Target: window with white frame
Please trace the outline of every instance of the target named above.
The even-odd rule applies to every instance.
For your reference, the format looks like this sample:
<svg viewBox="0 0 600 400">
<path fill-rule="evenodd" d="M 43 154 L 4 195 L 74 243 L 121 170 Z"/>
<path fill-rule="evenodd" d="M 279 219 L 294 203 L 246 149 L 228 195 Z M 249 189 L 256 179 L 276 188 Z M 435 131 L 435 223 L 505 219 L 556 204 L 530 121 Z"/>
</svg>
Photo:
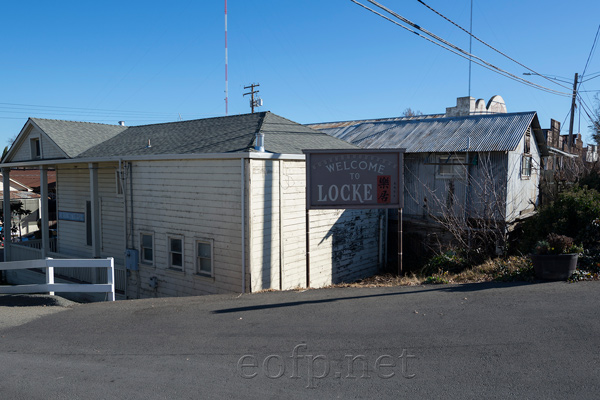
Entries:
<svg viewBox="0 0 600 400">
<path fill-rule="evenodd" d="M 149 233 L 141 233 L 140 238 L 140 252 L 141 262 L 145 264 L 154 264 L 154 238 L 153 234 Z"/>
<path fill-rule="evenodd" d="M 522 160 L 521 179 L 528 179 L 531 177 L 532 167 L 531 142 L 531 127 L 528 127 L 525 133 L 524 147 L 523 152 Z"/>
<path fill-rule="evenodd" d="M 183 252 L 184 248 L 183 241 L 183 237 L 179 236 L 169 236 L 168 238 L 169 268 L 183 271 L 183 264 L 184 256 Z"/>
<path fill-rule="evenodd" d="M 529 154 L 524 154 L 522 158 L 522 163 L 521 178 L 524 179 L 528 179 L 531 177 L 532 167 L 532 156 Z"/>
<path fill-rule="evenodd" d="M 455 155 L 445 155 L 438 157 L 437 177 L 442 179 L 451 178 L 461 177 L 465 175 L 465 158 L 461 156 Z"/>
<path fill-rule="evenodd" d="M 209 276 L 213 276 L 213 240 L 196 240 L 196 273 L 200 275 Z"/>
<path fill-rule="evenodd" d="M 529 154 L 531 151 L 531 127 L 528 127 L 525 133 L 524 149 L 524 153 Z"/>
</svg>

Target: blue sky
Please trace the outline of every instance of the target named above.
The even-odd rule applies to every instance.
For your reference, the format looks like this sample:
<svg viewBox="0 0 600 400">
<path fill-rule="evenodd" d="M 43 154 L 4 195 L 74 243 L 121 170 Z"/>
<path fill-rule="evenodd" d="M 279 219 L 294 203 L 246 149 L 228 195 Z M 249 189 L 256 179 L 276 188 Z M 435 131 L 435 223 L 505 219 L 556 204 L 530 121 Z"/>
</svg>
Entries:
<svg viewBox="0 0 600 400">
<path fill-rule="evenodd" d="M 224 115 L 224 1 L 114 1 L 88 2 L 59 0 L 55 1 L 5 2 L 0 23 L 3 51 L 0 98 L 0 143 L 4 145 L 18 133 L 29 117 L 112 123 L 124 120 L 127 126 Z M 229 70 L 229 115 L 251 112 L 243 87 L 257 82 L 265 105 L 258 110 L 273 112 L 297 122 L 304 123 L 399 116 L 408 107 L 426 114 L 443 113 L 446 107 L 455 105 L 456 98 L 468 95 L 468 62 L 394 25 L 347 0 L 259 1 L 228 0 Z M 567 89 L 535 76 L 523 76 L 538 84 L 569 93 L 575 71 L 582 74 L 600 22 L 600 4 L 597 0 L 565 1 L 508 0 L 501 2 L 474 0 L 472 33 L 537 72 L 566 80 Z M 471 96 L 488 100 L 497 93 L 505 99 L 509 112 L 537 111 L 542 127 L 549 127 L 551 117 L 564 123 L 566 133 L 571 98 L 539 91 L 473 64 Z M 468 51 L 469 37 L 414 0 L 379 0 L 383 5 Z M 467 29 L 469 25 L 470 0 L 423 0 L 428 4 Z M 474 41 L 472 53 L 520 77 L 527 70 Z M 600 76 L 582 84 L 583 97 L 591 108 L 600 85 Z M 589 77 L 600 71 L 600 51 L 594 52 L 585 76 Z M 576 114 L 575 130 L 589 137 L 587 116 Z"/>
</svg>

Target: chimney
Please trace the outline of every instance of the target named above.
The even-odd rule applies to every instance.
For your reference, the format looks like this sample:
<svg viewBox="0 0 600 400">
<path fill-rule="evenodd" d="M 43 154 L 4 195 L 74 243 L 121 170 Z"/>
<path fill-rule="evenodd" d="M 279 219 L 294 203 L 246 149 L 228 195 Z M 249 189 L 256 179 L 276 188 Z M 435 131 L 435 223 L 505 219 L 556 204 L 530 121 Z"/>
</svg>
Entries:
<svg viewBox="0 0 600 400">
<path fill-rule="evenodd" d="M 256 132 L 256 137 L 255 150 L 259 152 L 263 152 L 265 151 L 264 146 L 264 134 L 259 132 L 257 134 Z"/>
<path fill-rule="evenodd" d="M 125 126 L 125 121 L 118 121 L 118 124 L 121 126 Z"/>
</svg>

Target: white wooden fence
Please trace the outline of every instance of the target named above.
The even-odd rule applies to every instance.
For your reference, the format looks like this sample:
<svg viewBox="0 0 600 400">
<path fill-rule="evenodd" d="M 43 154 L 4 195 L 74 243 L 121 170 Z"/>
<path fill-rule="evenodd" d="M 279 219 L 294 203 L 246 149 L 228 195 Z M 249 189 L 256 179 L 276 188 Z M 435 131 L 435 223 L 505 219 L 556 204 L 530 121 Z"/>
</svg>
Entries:
<svg viewBox="0 0 600 400">
<path fill-rule="evenodd" d="M 35 241 L 27 241 L 23 242 L 11 243 L 11 252 L 10 261 L 35 260 L 42 259 L 42 253 L 41 246 L 37 246 Z M 100 275 L 95 275 L 93 270 L 76 268 L 62 268 L 56 271 L 57 275 L 67 278 L 75 279 L 82 282 L 93 282 L 97 279 L 104 279 L 104 271 L 98 271 Z M 127 270 L 116 267 L 114 272 L 115 274 L 115 289 L 124 292 L 126 289 Z M 53 252 L 56 247 L 56 238 L 50 240 L 51 246 L 51 251 L 47 256 L 57 259 L 70 258 L 70 255 Z M 54 246 L 51 245 L 54 240 Z"/>
<path fill-rule="evenodd" d="M 71 293 L 75 292 L 90 293 L 108 293 L 107 300 L 111 301 L 115 301 L 114 268 L 114 258 L 100 259 L 47 259 L 43 260 L 33 260 L 6 262 L 0 263 L 0 270 L 11 270 L 41 268 L 46 268 L 46 284 L 41 284 L 0 286 L 0 294 L 44 293 L 49 293 L 53 296 L 55 292 L 67 292 Z M 54 268 L 106 268 L 107 284 L 87 284 L 65 283 L 54 283 Z"/>
</svg>

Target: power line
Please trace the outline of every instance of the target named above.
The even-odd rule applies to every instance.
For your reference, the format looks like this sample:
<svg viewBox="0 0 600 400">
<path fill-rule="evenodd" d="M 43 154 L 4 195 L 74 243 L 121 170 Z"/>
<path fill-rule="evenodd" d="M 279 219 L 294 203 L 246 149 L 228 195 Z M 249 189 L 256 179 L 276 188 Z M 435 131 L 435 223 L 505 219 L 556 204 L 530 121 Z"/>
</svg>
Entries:
<svg viewBox="0 0 600 400">
<path fill-rule="evenodd" d="M 593 42 L 592 47 L 589 54 L 581 77 L 583 78 L 584 77 L 586 72 L 591 58 L 595 50 L 599 34 L 600 34 L 600 25 L 599 25 Z"/>
<path fill-rule="evenodd" d="M 0 102 L 0 108 L 9 108 L 26 107 L 31 108 L 52 109 L 69 111 L 70 110 L 82 111 L 99 112 L 113 112 L 119 115 L 127 114 L 144 115 L 165 115 L 165 116 L 174 114 L 176 113 L 161 113 L 146 111 L 128 111 L 112 109 L 102 109 L 88 108 L 74 107 L 58 106 L 36 105 L 32 104 L 12 103 L 8 103 Z"/>
<path fill-rule="evenodd" d="M 537 84 L 517 76 L 494 65 L 487 62 L 479 57 L 475 56 L 435 35 L 427 31 L 403 17 L 372 0 L 367 0 L 370 2 L 381 8 L 395 17 L 441 42 L 439 43 L 422 35 L 415 31 L 368 7 L 355 0 L 349 0 L 354 3 L 391 22 L 426 40 L 468 60 L 470 55 L 481 62 L 473 61 L 477 64 L 493 71 L 508 78 L 515 80 L 534 88 L 554 94 L 567 97 L 573 96 L 572 94 L 564 92 L 560 92 Z"/>
<path fill-rule="evenodd" d="M 472 32 L 467 30 L 447 17 L 431 7 L 422 0 L 416 0 L 420 3 L 433 12 L 463 31 L 473 38 L 481 43 L 491 49 L 512 61 L 535 74 L 541 76 L 545 79 L 558 85 L 564 88 L 570 89 L 568 88 L 570 87 L 559 84 L 555 82 L 551 79 L 537 72 L 516 60 L 512 58 L 503 52 L 497 49 L 476 36 L 472 34 Z"/>
</svg>

